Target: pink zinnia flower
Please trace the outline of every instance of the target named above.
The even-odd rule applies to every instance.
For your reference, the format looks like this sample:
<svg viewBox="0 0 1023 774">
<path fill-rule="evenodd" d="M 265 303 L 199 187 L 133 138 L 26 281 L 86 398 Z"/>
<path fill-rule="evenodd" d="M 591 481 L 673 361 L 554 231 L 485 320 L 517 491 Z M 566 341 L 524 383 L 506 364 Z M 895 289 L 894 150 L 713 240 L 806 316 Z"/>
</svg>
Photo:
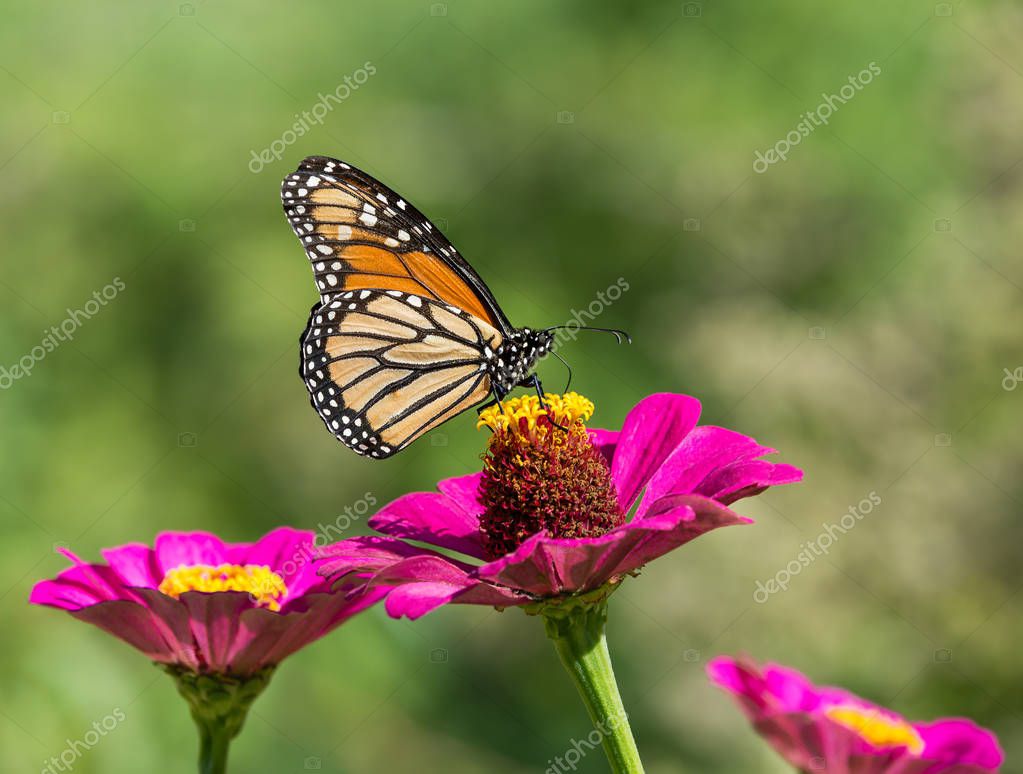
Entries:
<svg viewBox="0 0 1023 774">
<path fill-rule="evenodd" d="M 106 563 L 87 563 L 65 549 L 61 551 L 74 564 L 53 579 L 37 583 L 31 593 L 30 602 L 66 610 L 77 619 L 89 622 L 135 647 L 155 662 L 197 672 L 248 676 L 274 664 L 327 633 L 380 598 L 380 594 L 358 594 L 353 597 L 331 592 L 330 584 L 317 574 L 311 560 L 314 533 L 279 527 L 253 543 L 227 544 L 211 533 L 164 532 L 157 536 L 154 547 L 134 543 L 101 551 Z"/>
<path fill-rule="evenodd" d="M 386 590 L 334 590 L 313 566 L 314 533 L 279 527 L 254 543 L 229 544 L 207 532 L 161 532 L 152 548 L 142 544 L 130 544 L 102 551 L 106 563 L 87 563 L 67 550 L 61 552 L 74 563 L 55 578 L 35 584 L 29 602 L 62 609 L 132 645 L 171 674 L 188 703 L 201 733 L 200 772 L 223 772 L 230 740 L 240 731 L 250 704 L 266 686 L 276 665 L 289 655 L 321 637 L 380 599 Z"/>
<path fill-rule="evenodd" d="M 385 607 L 392 616 L 418 617 L 446 603 L 522 607 L 541 618 L 564 667 L 574 681 L 615 774 L 641 774 L 643 767 L 613 673 L 605 635 L 609 597 L 622 581 L 650 561 L 717 527 L 750 522 L 726 507 L 734 501 L 801 478 L 799 469 L 759 459 L 773 451 L 738 433 L 716 427 L 697 427 L 700 402 L 685 395 L 659 394 L 644 399 L 627 415 L 621 432 L 585 429 L 594 404 L 573 392 L 562 396 L 512 398 L 481 412 L 480 424 L 493 430 L 480 474 L 440 481 L 438 493 L 412 493 L 391 503 L 370 520 L 370 526 L 389 536 L 354 538 L 323 549 L 322 573 L 335 578 L 356 576 L 374 588 L 391 588 Z M 441 550 L 423 549 L 405 540 L 429 543 Z"/>
<path fill-rule="evenodd" d="M 994 734 L 967 719 L 948 718 L 929 723 L 911 723 L 895 713 L 839 688 L 816 686 L 800 673 L 771 663 L 761 667 L 749 661 L 722 657 L 708 664 L 708 674 L 714 683 L 732 693 L 755 728 L 783 758 L 800 771 L 827 774 L 989 774 L 997 771 L 1005 759 Z"/>
<path fill-rule="evenodd" d="M 483 473 L 439 481 L 439 493 L 412 493 L 390 503 L 369 521 L 371 527 L 391 537 L 360 537 L 326 547 L 321 572 L 336 577 L 357 572 L 373 585 L 394 587 L 385 604 L 391 616 L 416 618 L 445 603 L 520 606 L 612 587 L 650 561 L 718 527 L 751 522 L 726 507 L 737 500 L 757 494 L 771 486 L 799 481 L 803 475 L 797 468 L 760 459 L 775 451 L 742 434 L 719 427 L 698 425 L 700 401 L 686 395 L 656 394 L 645 398 L 628 413 L 621 431 L 584 430 L 594 405 L 578 394 L 546 397 L 562 429 L 554 428 L 536 396 L 505 400 L 503 413 L 497 407 L 481 414 L 481 423 L 494 429 Z M 423 542 L 468 558 L 458 558 L 407 543 L 405 539 Z M 638 500 L 634 517 L 626 517 Z"/>
</svg>

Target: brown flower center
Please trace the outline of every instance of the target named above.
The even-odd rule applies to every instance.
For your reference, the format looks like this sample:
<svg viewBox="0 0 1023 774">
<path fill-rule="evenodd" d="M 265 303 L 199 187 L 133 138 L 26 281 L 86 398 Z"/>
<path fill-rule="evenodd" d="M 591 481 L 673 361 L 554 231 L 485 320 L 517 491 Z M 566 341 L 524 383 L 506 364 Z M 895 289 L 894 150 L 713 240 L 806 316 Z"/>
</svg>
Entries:
<svg viewBox="0 0 1023 774">
<path fill-rule="evenodd" d="M 590 442 L 584 422 L 592 416 L 593 403 L 576 393 L 545 395 L 546 409 L 535 395 L 510 399 L 481 413 L 478 425 L 490 427 L 493 431 L 484 459 L 480 491 L 485 510 L 480 519 L 480 528 L 487 555 L 498 558 L 511 552 L 532 535 L 543 531 L 556 538 L 590 538 L 602 535 L 623 523 L 624 518 L 606 460 Z"/>
</svg>

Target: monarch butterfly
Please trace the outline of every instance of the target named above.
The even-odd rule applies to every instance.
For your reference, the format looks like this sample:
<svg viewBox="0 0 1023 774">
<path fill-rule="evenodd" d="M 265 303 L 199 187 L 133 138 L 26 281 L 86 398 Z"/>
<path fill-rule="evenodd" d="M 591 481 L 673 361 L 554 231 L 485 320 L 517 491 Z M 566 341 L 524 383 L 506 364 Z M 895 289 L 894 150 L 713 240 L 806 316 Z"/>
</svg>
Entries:
<svg viewBox="0 0 1023 774">
<path fill-rule="evenodd" d="M 309 156 L 282 183 L 282 200 L 286 216 L 307 253 L 320 294 L 301 337 L 300 375 L 309 391 L 311 404 L 328 428 L 349 449 L 378 460 L 393 455 L 431 429 L 493 395 L 499 401 L 517 386 L 534 386 L 543 399 L 541 385 L 533 372 L 538 360 L 553 349 L 555 328 L 514 328 L 479 275 L 426 217 L 384 184 L 347 163 L 327 157 Z"/>
</svg>

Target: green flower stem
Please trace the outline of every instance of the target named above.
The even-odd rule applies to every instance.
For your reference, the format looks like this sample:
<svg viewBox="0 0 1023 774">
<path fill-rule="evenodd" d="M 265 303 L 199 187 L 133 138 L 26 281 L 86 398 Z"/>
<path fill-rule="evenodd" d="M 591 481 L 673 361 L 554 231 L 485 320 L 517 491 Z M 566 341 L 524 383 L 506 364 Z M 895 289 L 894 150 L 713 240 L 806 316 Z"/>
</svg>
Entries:
<svg viewBox="0 0 1023 774">
<path fill-rule="evenodd" d="M 250 676 L 239 677 L 223 674 L 199 673 L 173 665 L 158 665 L 175 679 L 179 692 L 186 699 L 200 735 L 199 774 L 226 774 L 230 742 L 240 733 L 251 705 L 267 686 L 275 668 L 268 667 Z"/>
<path fill-rule="evenodd" d="M 607 603 L 606 598 L 575 605 L 547 605 L 539 611 L 544 618 L 547 635 L 552 641 L 563 664 L 573 679 L 599 736 L 614 774 L 643 774 L 643 767 L 616 682 L 605 637 Z"/>
<path fill-rule="evenodd" d="M 199 774 L 225 774 L 227 767 L 228 753 L 231 739 L 224 729 L 209 725 L 205 726 L 200 723 L 199 728 L 200 737 Z"/>
</svg>

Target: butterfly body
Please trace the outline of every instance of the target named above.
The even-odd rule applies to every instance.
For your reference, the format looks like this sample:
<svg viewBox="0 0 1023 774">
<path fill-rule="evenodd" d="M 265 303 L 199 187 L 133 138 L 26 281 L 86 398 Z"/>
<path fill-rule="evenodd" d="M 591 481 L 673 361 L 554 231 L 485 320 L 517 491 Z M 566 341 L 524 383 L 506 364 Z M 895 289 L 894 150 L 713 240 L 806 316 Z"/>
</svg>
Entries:
<svg viewBox="0 0 1023 774">
<path fill-rule="evenodd" d="M 553 348 L 554 337 L 546 330 L 516 329 L 502 341 L 496 350 L 486 350 L 485 354 L 488 364 L 488 373 L 496 397 L 501 399 L 517 386 L 521 386 L 527 383 L 536 366 L 537 362 Z"/>
<path fill-rule="evenodd" d="M 282 201 L 287 218 L 307 253 L 320 295 L 302 335 L 300 372 L 312 404 L 329 430 L 350 449 L 371 458 L 388 458 L 428 431 L 461 412 L 492 398 L 501 399 L 518 385 L 537 384 L 533 372 L 540 358 L 552 350 L 554 338 L 548 330 L 513 327 L 482 279 L 432 223 L 403 198 L 367 174 L 337 159 L 309 156 L 282 184 Z"/>
</svg>

